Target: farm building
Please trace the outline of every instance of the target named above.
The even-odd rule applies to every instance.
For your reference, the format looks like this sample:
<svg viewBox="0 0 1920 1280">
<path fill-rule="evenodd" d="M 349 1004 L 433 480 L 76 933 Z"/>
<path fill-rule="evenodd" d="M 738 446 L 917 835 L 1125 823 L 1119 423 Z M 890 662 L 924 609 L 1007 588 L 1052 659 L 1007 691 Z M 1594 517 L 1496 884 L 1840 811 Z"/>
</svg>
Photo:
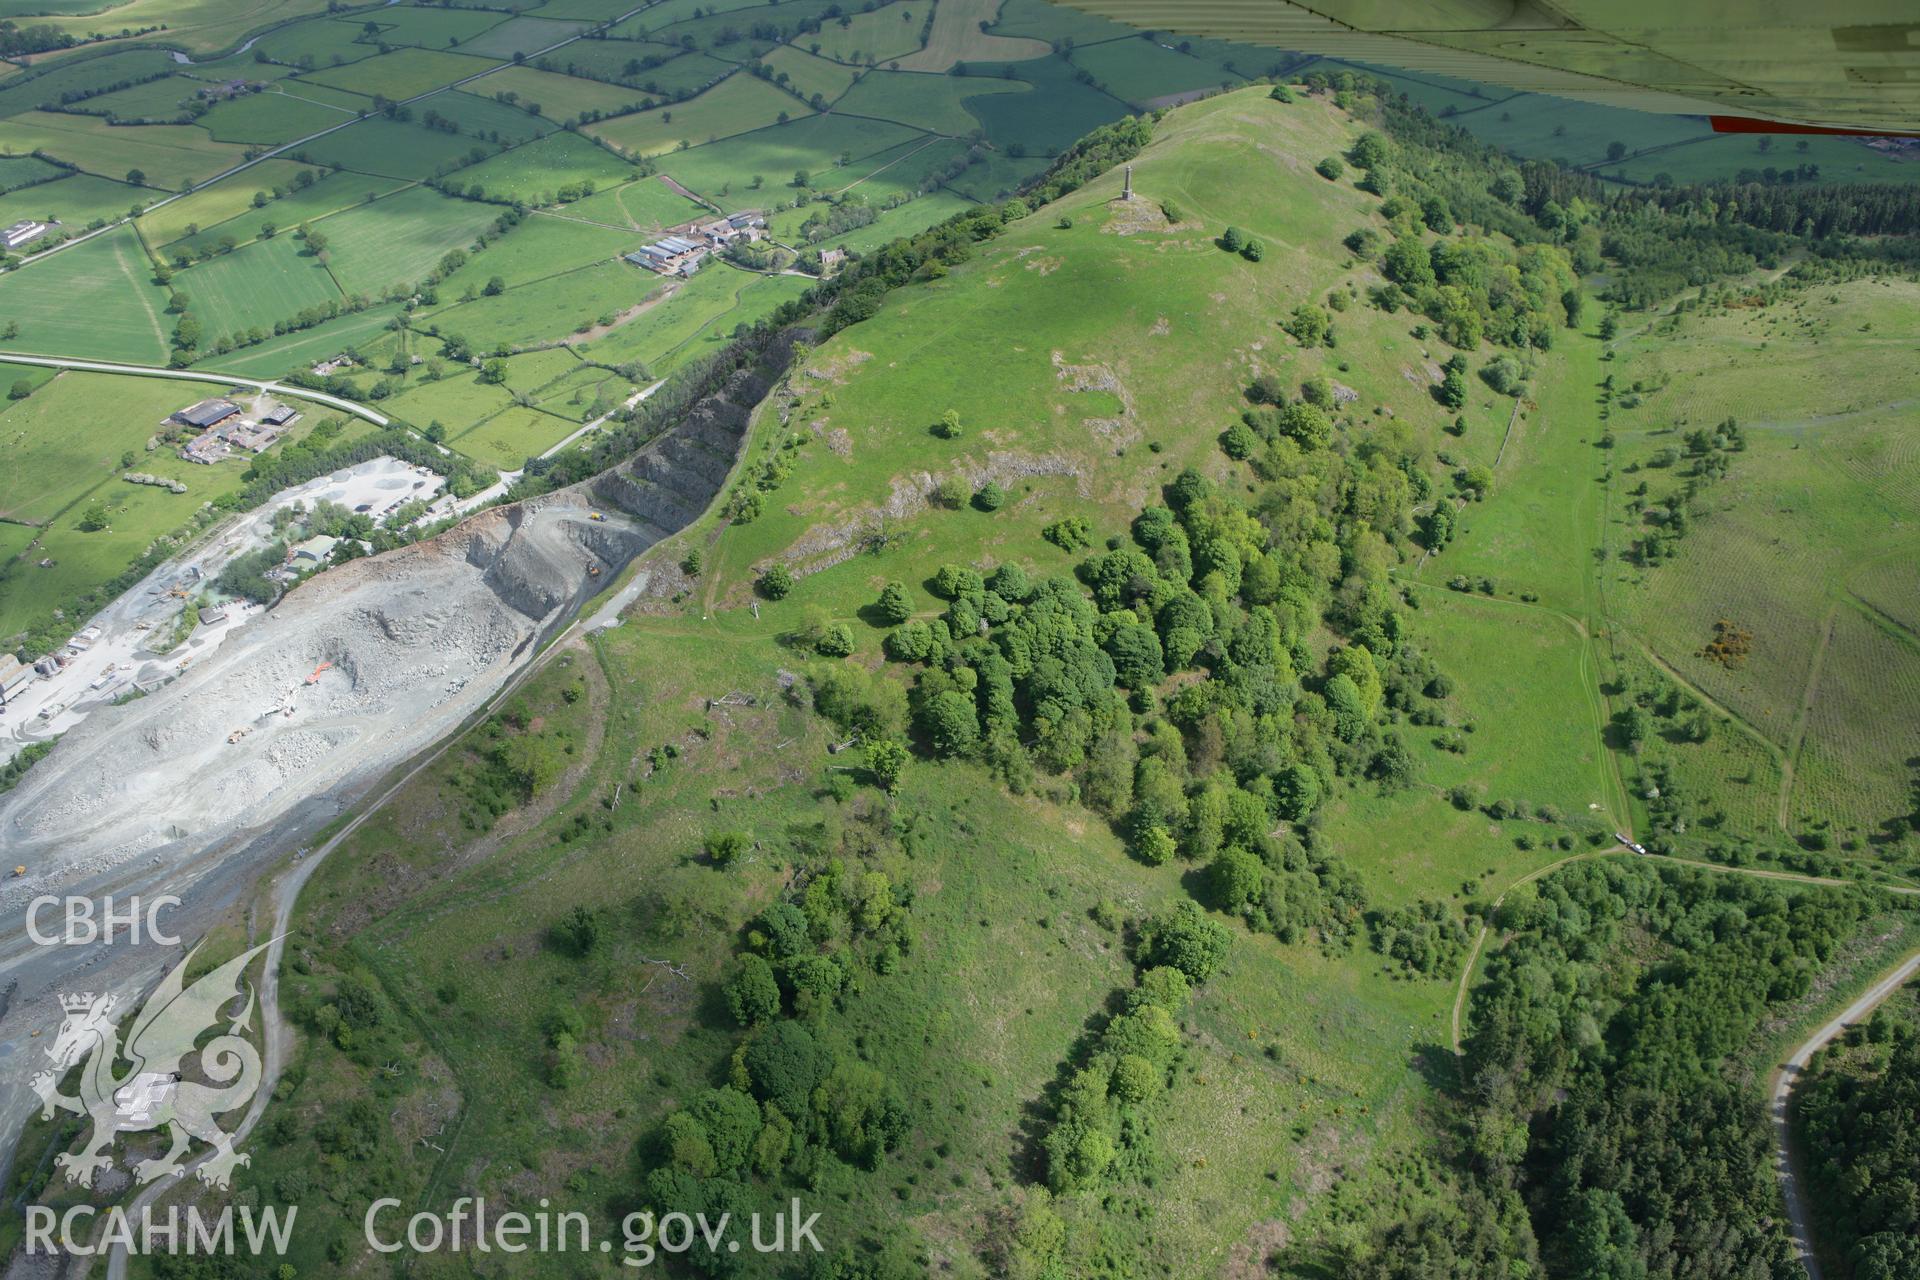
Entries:
<svg viewBox="0 0 1920 1280">
<path fill-rule="evenodd" d="M 259 421 L 266 426 L 285 427 L 298 420 L 300 414 L 291 407 L 274 401 L 259 416 Z"/>
<path fill-rule="evenodd" d="M 220 432 L 230 444 L 250 451 L 256 454 L 264 452 L 278 440 L 280 432 L 269 426 L 240 423 L 226 424 Z"/>
<path fill-rule="evenodd" d="M 0 231 L 0 239 L 8 250 L 18 248 L 38 238 L 51 230 L 52 224 L 35 220 L 24 220 L 13 224 Z"/>
<path fill-rule="evenodd" d="M 204 430 L 215 426 L 238 414 L 241 408 L 232 401 L 220 398 L 215 398 L 202 401 L 174 414 L 174 419 L 179 423 Z"/>
<path fill-rule="evenodd" d="M 626 256 L 626 260 L 662 274 L 692 275 L 708 255 L 708 246 L 696 240 L 671 234 Z"/>
</svg>

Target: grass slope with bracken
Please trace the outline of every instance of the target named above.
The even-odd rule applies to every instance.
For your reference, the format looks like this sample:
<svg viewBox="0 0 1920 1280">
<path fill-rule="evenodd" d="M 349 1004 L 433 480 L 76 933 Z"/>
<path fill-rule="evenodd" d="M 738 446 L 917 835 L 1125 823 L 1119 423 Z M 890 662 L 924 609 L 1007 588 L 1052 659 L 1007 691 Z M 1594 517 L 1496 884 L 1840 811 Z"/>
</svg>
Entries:
<svg viewBox="0 0 1920 1280">
<path fill-rule="evenodd" d="M 862 615 L 885 579 L 905 578 L 925 610 L 932 565 L 1019 563 L 1036 575 L 1070 574 L 1076 562 L 1041 533 L 1071 515 L 1115 534 L 1188 464 L 1236 490 L 1245 474 L 1216 444 L 1255 377 L 1339 382 L 1357 441 L 1373 430 L 1436 444 L 1449 418 L 1431 399 L 1430 345 L 1408 335 L 1406 319 L 1356 307 L 1342 314 L 1339 348 L 1300 348 L 1276 323 L 1300 303 L 1364 281 L 1367 269 L 1336 249 L 1377 202 L 1311 173 L 1316 158 L 1348 147 L 1358 127 L 1323 100 L 1282 105 L 1250 91 L 1174 112 L 1134 167 L 1135 201 L 1121 201 L 1117 172 L 1023 219 L 941 279 L 903 289 L 881 313 L 815 350 L 758 418 L 749 460 L 784 456 L 793 470 L 751 524 L 703 521 L 665 559 L 699 551 L 706 565 L 680 604 L 661 603 L 562 656 L 498 725 L 447 755 L 321 870 L 303 906 L 313 977 L 292 984 L 303 1018 L 337 1003 L 342 972 L 380 993 L 364 1039 L 314 1037 L 295 1089 L 248 1174 L 272 1198 L 316 1171 L 432 1195 L 546 1196 L 581 1206 L 632 1203 L 664 1115 L 724 1074 L 729 1038 L 716 1003 L 734 930 L 782 896 L 790 864 L 849 840 L 911 900 L 916 937 L 889 974 L 867 973 L 815 1027 L 842 1054 L 871 1063 L 902 1091 L 911 1133 L 874 1174 L 824 1157 L 810 1176 L 838 1219 L 833 1244 L 886 1239 L 885 1253 L 984 1274 L 1004 1222 L 1062 1218 L 1080 1256 L 1142 1257 L 1189 1275 L 1264 1256 L 1291 1236 L 1407 1201 L 1406 1161 L 1423 1159 L 1418 1117 L 1444 1050 L 1450 981 L 1396 979 L 1377 956 L 1236 931 L 1231 958 L 1186 1016 L 1188 1053 L 1156 1122 L 1155 1159 L 1116 1188 L 1126 1214 L 1103 1214 L 1098 1197 L 1063 1196 L 1051 1210 L 1037 1185 L 1036 1126 L 1109 992 L 1130 982 L 1117 920 L 1165 911 L 1186 897 L 1181 868 L 1144 866 L 1056 779 L 1019 798 L 972 765 L 909 766 L 897 799 L 840 789 L 830 727 L 783 695 L 778 670 L 809 662 L 784 639 L 818 617 L 851 623 L 858 667 L 876 668 L 880 631 Z M 1359 830 L 1338 840 L 1386 907 L 1457 888 L 1396 871 L 1450 858 L 1514 878 L 1548 859 L 1489 840 L 1481 823 L 1381 844 Z M 1499 788 L 1559 796 L 1536 778 L 1592 776 L 1590 737 L 1501 744 L 1500 689 L 1476 680 L 1470 696 Z M 507 742 L 558 753 L 532 800 L 493 812 L 494 758 Z M 577 905 L 604 909 L 608 941 L 579 963 L 548 941 Z M 995 512 L 930 505 L 924 495 L 951 476 L 1002 485 L 1008 500 Z M 397 1125 L 310 1124 L 369 1088 Z M 723 870 L 698 851 L 713 829 L 749 830 L 752 850 Z M 788 599 L 748 609 L 752 581 L 775 562 L 800 575 Z M 1269 246 L 1258 263 L 1216 245 L 1229 225 Z M 947 409 L 966 425 L 957 441 L 929 434 Z M 1565 679 L 1547 633 L 1538 680 Z M 309 1249 L 348 1232 L 328 1217 Z M 367 1055 L 416 1064 L 382 1075 Z"/>
</svg>

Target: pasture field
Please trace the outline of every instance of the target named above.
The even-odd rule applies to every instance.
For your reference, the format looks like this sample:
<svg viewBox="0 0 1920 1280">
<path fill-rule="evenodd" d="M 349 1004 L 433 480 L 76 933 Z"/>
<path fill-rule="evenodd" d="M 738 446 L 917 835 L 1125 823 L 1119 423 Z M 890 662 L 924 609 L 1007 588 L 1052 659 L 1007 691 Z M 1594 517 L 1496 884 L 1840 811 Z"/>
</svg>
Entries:
<svg viewBox="0 0 1920 1280">
<path fill-rule="evenodd" d="M 580 135 L 563 131 L 524 145 L 460 171 L 460 180 L 471 191 L 476 185 L 493 198 L 503 197 L 536 206 L 553 205 L 558 188 L 589 183 L 599 189 L 631 179 L 633 167 Z"/>
<path fill-rule="evenodd" d="M 550 0 L 538 7 L 540 16 L 597 22 L 609 21 L 626 14 L 636 7 L 634 0 Z"/>
<path fill-rule="evenodd" d="M 1021 81 L 877 70 L 865 73 L 834 105 L 835 111 L 889 120 L 934 133 L 955 136 L 969 134 L 982 126 L 971 110 L 973 102 L 991 95 L 1021 95 L 1032 91 Z"/>
<path fill-rule="evenodd" d="M 307 307 L 341 299 L 341 293 L 323 262 L 303 249 L 302 242 L 288 235 L 258 242 L 176 273 L 172 287 L 192 298 L 191 310 L 200 319 L 208 345 L 221 336 L 231 336 L 256 327 L 271 331 L 275 322 L 290 319 Z"/>
<path fill-rule="evenodd" d="M 0 455 L 7 477 L 0 485 L 26 485 L 44 496 L 29 503 L 49 524 L 31 532 L 40 541 L 23 560 L 0 560 L 0 636 L 43 624 L 49 609 L 65 606 L 85 616 L 106 602 L 101 588 L 141 556 L 155 539 L 196 527 L 202 504 L 239 489 L 247 465 L 237 459 L 209 467 L 186 462 L 168 447 L 147 451 L 145 446 L 164 417 L 197 399 L 223 392 L 227 384 L 64 372 L 25 400 L 10 403 L 0 415 Z M 117 477 L 126 452 L 135 454 L 134 469 L 182 481 L 188 492 L 178 495 L 158 487 L 125 483 Z M 308 405 L 291 439 L 301 439 L 321 415 Z M 77 527 L 86 514 L 97 509 L 107 527 L 87 532 Z M 349 439 L 371 428 L 351 422 L 340 437 Z M 37 562 L 45 557 L 55 562 L 44 569 Z"/>
<path fill-rule="evenodd" d="M 332 358 L 348 348 L 367 345 L 379 339 L 400 310 L 398 304 L 387 304 L 344 316 L 307 330 L 273 338 L 240 351 L 205 358 L 199 363 L 244 377 L 277 378 Z"/>
<path fill-rule="evenodd" d="M 167 469 L 164 457 L 150 456 L 144 446 L 168 415 L 196 400 L 223 392 L 223 387 L 180 380 L 120 378 L 109 374 L 62 372 L 25 400 L 7 401 L 0 418 L 0 517 L 40 525 L 54 520 L 118 475 L 122 453 L 132 448 L 142 460 L 135 469 L 145 469 L 148 460 L 167 474 L 190 478 L 189 463 Z M 182 518 L 205 499 L 170 495 Z M 200 472 L 205 477 L 217 473 L 217 468 Z"/>
<path fill-rule="evenodd" d="M 587 219 L 613 226 L 627 226 L 637 231 L 650 232 L 682 224 L 699 216 L 704 210 L 698 205 L 682 196 L 657 178 L 640 178 L 613 189 L 603 190 L 570 206 L 569 216 Z"/>
<path fill-rule="evenodd" d="M 637 389 L 617 374 L 591 366 L 579 365 L 537 388 L 534 394 L 536 405 L 545 412 L 560 415 L 578 424 L 595 415 L 596 404 L 603 408 L 620 403 Z"/>
<path fill-rule="evenodd" d="M 973 202 L 953 192 L 937 190 L 881 214 L 870 224 L 820 241 L 808 247 L 819 248 L 840 247 L 856 253 L 867 253 L 895 239 L 938 222 L 971 206 Z M 776 236 L 786 242 L 798 245 L 799 229 L 810 209 L 782 211 L 772 221 Z"/>
<path fill-rule="evenodd" d="M 814 180 L 814 188 L 837 196 L 856 192 L 870 203 L 878 203 L 895 194 L 917 195 L 922 186 L 969 149 L 963 140 L 921 134 L 886 151 L 854 159 L 844 165 L 838 165 Z"/>
<path fill-rule="evenodd" d="M 657 378 L 691 357 L 719 350 L 730 338 L 734 327 L 761 319 L 783 303 L 804 293 L 810 282 L 791 276 L 763 276 L 717 265 L 696 275 L 678 290 L 666 304 L 652 307 L 600 337 L 574 344 L 576 350 L 599 362 L 617 365 L 639 359 Z"/>
<path fill-rule="evenodd" d="M 166 123 L 183 122 L 196 89 L 203 86 L 178 74 L 98 95 L 72 104 L 67 109 L 84 114 L 107 117 L 124 122 L 147 120 Z"/>
<path fill-rule="evenodd" d="M 274 159 L 260 162 L 241 173 L 143 213 L 137 222 L 143 238 L 152 246 L 164 245 L 185 235 L 188 225 L 210 228 L 251 211 L 256 194 L 270 194 L 276 186 L 289 189 L 289 199 L 298 199 L 291 192 L 292 183 L 305 167 L 290 161 Z M 292 219 L 277 219 L 281 225 L 291 225 Z"/>
<path fill-rule="evenodd" d="M 637 109 L 648 99 L 643 91 L 525 67 L 506 67 L 467 87 L 467 92 L 493 98 L 511 94 L 520 104 L 537 104 L 542 115 L 557 121 L 576 120 L 589 113 L 612 115 Z"/>
<path fill-rule="evenodd" d="M 422 119 L 431 112 L 443 119 L 453 121 L 463 135 L 493 143 L 514 145 L 551 134 L 558 127 L 554 122 L 519 108 L 462 90 L 450 90 L 431 96 L 417 105 L 418 116 Z"/>
<path fill-rule="evenodd" d="M 174 191 L 205 180 L 241 161 L 243 149 L 232 144 L 215 142 L 198 126 L 157 125 L 119 128 L 97 118 L 32 111 L 0 121 L 0 153 L 21 154 L 42 151 L 90 173 L 118 180 L 137 169 L 145 174 L 146 184 Z"/>
<path fill-rule="evenodd" d="M 372 22 L 380 28 L 377 43 L 414 46 L 437 50 L 460 49 L 464 52 L 485 52 L 477 49 L 468 50 L 465 46 L 483 33 L 502 24 L 501 14 L 491 10 L 405 5 L 391 5 L 370 16 L 345 17 L 334 20 L 352 28 L 359 39 L 366 23 Z"/>
<path fill-rule="evenodd" d="M 91 174 L 76 174 L 50 182 L 11 190 L 0 196 L 0 218 L 8 223 L 22 219 L 45 219 L 51 216 L 71 231 L 83 230 L 96 220 L 110 220 L 125 216 L 132 206 L 152 197 L 154 193 Z"/>
<path fill-rule="evenodd" d="M 450 443 L 462 453 L 503 470 L 515 469 L 560 441 L 576 429 L 578 423 L 540 410 L 513 406 L 450 438 Z"/>
<path fill-rule="evenodd" d="M 1000 14 L 1002 0 L 938 0 L 924 48 L 899 60 L 900 70 L 944 73 L 960 62 L 1015 62 L 1046 56 L 1050 49 L 1045 41 L 989 33 Z"/>
<path fill-rule="evenodd" d="M 648 42 L 598 38 L 578 41 L 554 53 L 534 59 L 530 64 L 541 70 L 599 81 L 620 81 L 622 85 L 656 97 L 695 92 L 737 69 L 737 64 L 696 52 L 680 52 L 674 48 Z"/>
<path fill-rule="evenodd" d="M 1045 170 L 1049 161 L 1044 157 L 1012 157 L 1000 151 L 969 157 L 967 168 L 960 174 L 946 181 L 945 188 L 977 202 L 989 202 L 1010 196 L 1021 184 Z"/>
<path fill-rule="evenodd" d="M 65 177 L 68 171 L 47 161 L 31 156 L 0 157 L 0 192 L 6 192 Z"/>
<path fill-rule="evenodd" d="M 405 100 L 468 77 L 480 75 L 499 65 L 499 60 L 442 51 L 408 48 L 342 66 L 304 73 L 298 79 L 372 97 L 377 94 L 392 100 Z"/>
<path fill-rule="evenodd" d="M 1743 170 L 1762 171 L 1767 168 L 1791 169 L 1809 163 L 1819 166 L 1819 181 L 1855 183 L 1907 183 L 1920 181 L 1920 162 L 1900 155 L 1876 151 L 1857 140 L 1840 137 L 1776 137 L 1766 151 L 1753 136 L 1719 135 L 1602 166 L 1599 171 L 1609 176 L 1620 174 L 1636 182 L 1652 182 L 1663 172 L 1679 183 L 1735 179 Z"/>
<path fill-rule="evenodd" d="M 826 21 L 820 31 L 801 38 L 795 42 L 810 52 L 829 59 L 858 66 L 881 64 L 913 54 L 921 49 L 928 6 L 911 0 L 894 0 L 868 11 L 846 14 Z"/>
<path fill-rule="evenodd" d="M 1026 63 L 1002 64 L 1008 72 L 1034 86 L 1033 94 L 992 95 L 976 99 L 971 105 L 972 113 L 979 118 L 989 137 L 1003 148 L 1017 141 L 1031 155 L 1059 153 L 1097 126 L 1129 113 L 1131 107 L 1119 98 L 1078 82 L 1070 65 L 1055 57 Z"/>
<path fill-rule="evenodd" d="M 707 9 L 707 16 L 669 19 L 691 10 L 677 6 L 647 9 L 613 29 L 612 34 L 625 38 L 637 38 L 646 33 L 662 43 L 683 45 L 690 39 L 693 45 L 740 62 L 780 41 L 800 37 L 805 23 L 846 7 L 835 0 L 780 0 L 776 3 L 747 10 L 716 11 L 717 6 Z"/>
<path fill-rule="evenodd" d="M 732 209 L 757 207 L 778 196 L 797 170 L 804 169 L 824 188 L 837 186 L 829 173 L 844 153 L 857 159 L 897 147 L 921 135 L 905 126 L 827 114 L 812 116 L 666 157 L 661 166 L 681 184 Z M 750 189 L 753 176 L 763 177 L 770 195 Z M 724 199 L 717 194 L 724 187 L 730 191 Z"/>
<path fill-rule="evenodd" d="M 1080 47 L 1118 38 L 1138 38 L 1138 29 L 1064 5 L 1057 5 L 1045 0 L 1003 0 L 998 17 L 991 29 L 992 34 L 1030 39 L 1049 44 L 1056 38 L 1070 38 Z"/>
<path fill-rule="evenodd" d="M 198 123 L 216 141 L 276 145 L 311 135 L 332 126 L 354 121 L 357 112 L 313 98 L 314 87 L 299 83 L 279 85 L 265 91 L 221 103 L 200 117 Z"/>
<path fill-rule="evenodd" d="M 509 19 L 462 43 L 460 51 L 471 55 L 510 60 L 517 55 L 529 57 L 580 33 L 590 24 L 584 22 L 560 20 L 544 16 L 530 16 L 520 15 Z"/>
<path fill-rule="evenodd" d="M 152 266 L 130 227 L 121 227 L 56 253 L 26 269 L 0 276 L 0 317 L 19 325 L 19 334 L 8 345 L 30 353 L 63 356 L 77 355 L 136 363 L 165 364 L 171 320 L 162 318 L 168 302 L 167 291 L 152 282 Z"/>
<path fill-rule="evenodd" d="M 497 144 L 380 117 L 370 117 L 304 145 L 292 154 L 303 162 L 329 165 L 383 178 L 415 180 L 453 172 L 500 149 Z"/>
<path fill-rule="evenodd" d="M 268 223 L 284 234 L 337 212 L 363 205 L 408 185 L 400 181 L 344 171 L 330 174 L 303 190 L 292 192 L 255 210 L 249 199 L 242 212 L 219 223 L 199 222 L 199 232 L 162 243 L 160 235 L 184 230 L 188 224 L 164 217 L 176 207 L 171 204 L 142 217 L 139 224 L 145 238 L 165 256 L 219 245 L 230 235 L 240 245 L 259 237 Z M 221 191 L 227 182 L 206 189 L 210 193 Z M 238 175 L 236 180 L 243 182 L 246 175 Z"/>
<path fill-rule="evenodd" d="M 378 45 L 363 40 L 360 25 L 322 17 L 270 31 L 258 38 L 254 47 L 280 63 L 309 72 L 344 65 L 376 56 L 379 52 Z"/>
<path fill-rule="evenodd" d="M 450 302 L 476 293 L 498 276 L 509 289 L 533 281 L 613 259 L 633 250 L 640 238 L 631 232 L 573 221 L 571 214 L 564 216 L 536 215 L 528 218 L 484 252 L 473 256 L 441 284 L 440 296 Z"/>
<path fill-rule="evenodd" d="M 1141 108 L 1154 99 L 1201 89 L 1219 89 L 1223 82 L 1239 83 L 1245 78 L 1224 72 L 1221 68 L 1138 36 L 1074 48 L 1072 64 L 1089 72 L 1099 86 Z"/>
<path fill-rule="evenodd" d="M 782 45 L 761 60 L 774 71 L 777 82 L 789 87 L 810 102 L 817 96 L 830 104 L 844 93 L 860 73 L 857 69 L 813 55 L 793 45 Z M 785 81 L 778 80 L 781 75 L 788 77 Z"/>
<path fill-rule="evenodd" d="M 12 115 L 49 104 L 57 104 L 68 94 L 97 92 L 113 85 L 171 71 L 174 65 L 165 51 L 148 49 L 119 52 L 87 59 L 60 61 L 36 67 L 16 78 L 0 81 L 0 116 Z"/>
<path fill-rule="evenodd" d="M 423 187 L 415 187 L 329 217 L 324 228 L 329 238 L 330 268 L 344 291 L 376 293 L 394 283 L 419 279 L 451 249 L 466 247 L 477 233 L 497 220 L 498 211 L 491 206 L 450 198 Z"/>
<path fill-rule="evenodd" d="M 1844 604 L 1834 612 L 1817 679 L 1810 683 L 1811 704 L 1794 782 L 1793 819 L 1801 831 L 1831 831 L 1836 839 L 1857 839 L 1904 826 L 1912 809 L 1916 759 L 1920 757 L 1920 635 L 1858 607 Z"/>
<path fill-rule="evenodd" d="M 519 348 L 563 342 L 601 317 L 628 310 L 657 290 L 662 278 L 621 261 L 593 265 L 517 286 L 500 295 L 459 303 L 430 313 L 443 332 L 457 334 L 471 342 L 476 350 L 491 350 L 500 346 Z"/>
<path fill-rule="evenodd" d="M 386 412 L 425 427 L 438 420 L 451 433 L 461 431 L 512 406 L 510 392 L 502 386 L 482 382 L 476 372 L 455 369 L 439 380 L 430 380 L 417 372 L 409 378 L 408 388 L 386 401 Z"/>
<path fill-rule="evenodd" d="M 47 24 L 82 37 L 94 33 L 109 34 L 164 25 L 168 42 L 185 48 L 189 53 L 212 52 L 240 42 L 249 31 L 326 10 L 326 0 L 132 0 L 94 15 L 57 16 L 46 19 Z"/>
<path fill-rule="evenodd" d="M 668 153 L 684 145 L 698 145 L 756 130 L 808 114 L 810 109 L 797 97 L 755 76 L 739 73 L 688 100 L 587 125 L 586 131 L 605 140 L 631 156 L 646 157 Z"/>
</svg>

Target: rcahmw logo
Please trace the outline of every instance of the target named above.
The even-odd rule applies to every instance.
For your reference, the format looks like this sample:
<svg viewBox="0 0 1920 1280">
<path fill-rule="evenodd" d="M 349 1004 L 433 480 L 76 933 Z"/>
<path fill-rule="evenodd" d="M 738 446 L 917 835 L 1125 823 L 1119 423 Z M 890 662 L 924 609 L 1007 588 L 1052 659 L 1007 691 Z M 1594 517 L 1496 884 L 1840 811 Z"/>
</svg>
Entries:
<svg viewBox="0 0 1920 1280">
<path fill-rule="evenodd" d="M 244 1007 L 223 1032 L 196 1050 L 196 1041 L 222 1019 L 222 1009 L 241 995 L 241 977 L 249 963 L 271 943 L 264 943 L 238 955 L 183 990 L 184 974 L 198 952 L 198 945 L 167 974 L 134 1019 L 123 1042 L 113 1020 L 115 997 L 84 992 L 60 997 L 65 1019 L 47 1050 L 54 1066 L 35 1075 L 30 1085 L 43 1101 L 42 1119 L 51 1119 L 60 1109 L 88 1118 L 92 1130 L 80 1153 L 62 1152 L 55 1159 L 72 1185 L 91 1186 L 96 1172 L 113 1164 L 111 1153 L 119 1134 L 170 1128 L 172 1145 L 163 1156 L 135 1163 L 132 1170 L 141 1184 L 185 1171 L 183 1160 L 194 1138 L 214 1148 L 194 1171 L 208 1185 L 225 1189 L 234 1168 L 250 1160 L 236 1151 L 215 1117 L 246 1105 L 261 1084 L 260 1055 L 246 1037 L 255 1002 L 249 989 Z M 78 1095 L 62 1094 L 59 1082 L 78 1066 Z M 196 1058 L 203 1083 L 182 1078 L 189 1058 Z M 130 1066 L 116 1075 L 116 1063 L 123 1060 Z"/>
<path fill-rule="evenodd" d="M 235 1209 L 230 1204 L 211 1216 L 196 1206 L 167 1206 L 163 1211 L 148 1206 L 135 1219 L 121 1205 L 103 1209 L 80 1203 L 59 1214 L 50 1206 L 30 1205 L 26 1211 L 26 1253 L 88 1256 L 122 1247 L 130 1253 L 217 1256 L 235 1255 L 237 1243 L 253 1257 L 269 1251 L 284 1256 L 299 1207 L 267 1207 L 256 1212 L 251 1205 L 239 1208 L 240 1233 L 237 1239 L 234 1230 Z M 92 1221 L 104 1213 L 107 1222 L 98 1240 L 91 1240 Z"/>
</svg>

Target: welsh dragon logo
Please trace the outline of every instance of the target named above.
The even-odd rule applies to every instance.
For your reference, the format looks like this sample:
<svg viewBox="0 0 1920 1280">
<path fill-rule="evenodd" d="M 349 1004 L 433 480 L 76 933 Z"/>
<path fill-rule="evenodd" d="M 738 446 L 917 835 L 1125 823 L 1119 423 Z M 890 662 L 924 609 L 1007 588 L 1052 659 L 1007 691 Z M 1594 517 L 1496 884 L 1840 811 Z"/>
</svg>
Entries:
<svg viewBox="0 0 1920 1280">
<path fill-rule="evenodd" d="M 42 1117 L 50 1120 L 58 1109 L 89 1117 L 92 1131 L 85 1150 L 56 1156 L 70 1183 L 90 1187 L 97 1171 L 113 1166 L 111 1152 L 119 1134 L 171 1128 L 171 1147 L 161 1158 L 136 1162 L 132 1169 L 140 1184 L 183 1171 L 183 1160 L 194 1138 L 214 1147 L 213 1155 L 198 1167 L 196 1176 L 210 1185 L 225 1189 L 234 1168 L 251 1160 L 237 1151 L 215 1117 L 246 1105 L 259 1087 L 263 1073 L 258 1052 L 245 1038 L 256 1002 L 249 987 L 245 1006 L 224 1031 L 197 1048 L 195 1043 L 222 1020 L 221 1010 L 242 993 L 241 974 L 268 943 L 252 948 L 186 987 L 183 979 L 198 946 L 166 975 L 132 1022 L 123 1045 L 112 1016 L 117 998 L 89 993 L 61 997 L 65 1020 L 47 1051 L 54 1066 L 35 1075 L 30 1085 L 43 1101 Z M 77 1065 L 81 1066 L 78 1097 L 59 1092 L 59 1081 Z M 183 1069 L 196 1055 L 204 1083 L 183 1079 Z M 114 1075 L 115 1064 L 123 1060 L 131 1064 L 124 1074 Z"/>
</svg>

